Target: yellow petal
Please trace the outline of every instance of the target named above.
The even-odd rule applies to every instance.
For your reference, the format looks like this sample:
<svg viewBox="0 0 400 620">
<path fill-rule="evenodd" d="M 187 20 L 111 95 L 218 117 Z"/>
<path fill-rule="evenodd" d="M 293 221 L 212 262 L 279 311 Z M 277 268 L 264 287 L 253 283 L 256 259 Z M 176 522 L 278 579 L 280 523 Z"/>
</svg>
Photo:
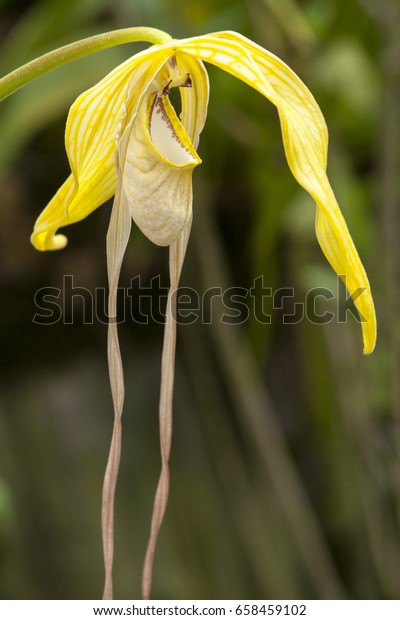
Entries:
<svg viewBox="0 0 400 620">
<path fill-rule="evenodd" d="M 57 229 L 81 220 L 112 196 L 115 192 L 116 176 L 114 161 L 118 128 L 124 113 L 124 105 L 131 74 L 135 75 L 137 81 L 144 91 L 168 56 L 172 51 L 154 46 L 133 57 L 115 69 L 95 86 L 79 96 L 70 109 L 66 129 L 66 147 L 72 174 L 60 189 L 39 217 L 35 225 L 31 240 L 34 246 L 40 250 L 48 250 L 59 249 L 65 246 L 67 241 L 65 235 L 55 235 Z"/>
<path fill-rule="evenodd" d="M 138 114 L 126 130 L 123 140 L 126 144 L 124 160 L 119 157 L 121 164 L 122 189 L 126 196 L 133 219 L 145 235 L 156 244 L 163 246 L 170 245 L 178 236 L 191 214 L 192 196 L 191 180 L 193 168 L 202 162 L 193 147 L 167 96 L 156 93 L 143 102 Z"/>
<path fill-rule="evenodd" d="M 359 312 L 362 323 L 365 354 L 372 353 L 376 338 L 376 317 L 368 279 L 326 176 L 328 134 L 322 113 L 308 89 L 289 67 L 278 58 L 239 34 L 230 32 L 221 32 L 180 41 L 179 46 L 182 51 L 218 66 L 256 89 L 276 105 L 280 116 L 285 152 L 290 169 L 297 180 L 315 199 L 318 209 L 316 230 L 320 245 L 332 267 L 343 278 Z M 358 297 L 361 288 L 363 293 Z"/>
<path fill-rule="evenodd" d="M 178 65 L 183 73 L 187 73 L 191 76 L 192 88 L 181 88 L 180 91 L 182 103 L 182 112 L 181 117 L 182 123 L 195 149 L 198 149 L 199 137 L 206 120 L 209 95 L 209 84 L 208 75 L 201 61 L 186 54 L 180 54 L 179 51 L 176 55 Z"/>
<path fill-rule="evenodd" d="M 372 296 L 368 279 L 338 206 L 331 190 L 327 187 L 326 194 L 330 196 L 330 211 L 317 207 L 316 216 L 316 234 L 321 247 L 330 264 L 343 281 L 351 295 L 358 310 L 363 332 L 364 344 L 364 354 L 368 355 L 373 352 L 375 346 L 377 333 L 376 318 Z"/>
<path fill-rule="evenodd" d="M 115 173 L 112 168 L 104 174 L 94 175 L 88 179 L 83 178 L 78 194 L 76 179 L 71 175 L 59 190 L 36 221 L 31 238 L 31 242 L 37 250 L 45 251 L 63 249 L 67 243 L 66 235 L 60 234 L 55 234 L 58 229 L 76 222 L 84 218 L 104 202 L 113 196 L 115 189 Z"/>
</svg>

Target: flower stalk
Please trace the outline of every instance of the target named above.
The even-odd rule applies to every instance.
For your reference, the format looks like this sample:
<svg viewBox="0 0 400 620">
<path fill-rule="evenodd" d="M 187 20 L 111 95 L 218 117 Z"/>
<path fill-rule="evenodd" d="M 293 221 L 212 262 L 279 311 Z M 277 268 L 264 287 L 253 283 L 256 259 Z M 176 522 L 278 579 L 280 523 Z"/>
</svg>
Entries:
<svg viewBox="0 0 400 620">
<path fill-rule="evenodd" d="M 138 42 L 146 42 L 154 44 L 163 44 L 171 40 L 170 35 L 158 29 L 143 27 L 132 27 L 108 32 L 86 38 L 58 48 L 39 57 L 18 68 L 0 79 L 0 101 L 6 98 L 24 86 L 48 72 L 70 62 L 99 51 L 122 44 Z"/>
</svg>

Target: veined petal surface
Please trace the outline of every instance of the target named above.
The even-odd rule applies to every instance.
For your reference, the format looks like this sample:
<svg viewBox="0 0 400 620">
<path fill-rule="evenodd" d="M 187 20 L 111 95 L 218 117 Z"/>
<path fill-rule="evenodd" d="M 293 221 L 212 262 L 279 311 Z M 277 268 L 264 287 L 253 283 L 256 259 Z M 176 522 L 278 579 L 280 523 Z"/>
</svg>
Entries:
<svg viewBox="0 0 400 620">
<path fill-rule="evenodd" d="M 116 187 L 116 174 L 114 160 L 118 128 L 124 115 L 124 106 L 131 75 L 135 74 L 138 82 L 144 75 L 144 83 L 148 85 L 148 75 L 149 67 L 164 63 L 171 51 L 160 46 L 153 46 L 129 59 L 111 72 L 95 86 L 80 95 L 71 107 L 67 121 L 65 138 L 67 153 L 72 173 L 38 218 L 31 239 L 34 246 L 40 250 L 62 249 L 67 243 L 65 235 L 55 235 L 57 229 L 83 219 L 113 195 Z"/>
<path fill-rule="evenodd" d="M 280 118 L 285 152 L 289 166 L 295 178 L 310 194 L 315 200 L 317 205 L 316 231 L 318 240 L 325 255 L 336 272 L 343 278 L 359 312 L 362 323 L 365 355 L 371 353 L 376 342 L 376 317 L 368 279 L 331 188 L 326 174 L 328 135 L 324 118 L 310 91 L 289 67 L 277 57 L 241 35 L 231 32 L 221 32 L 179 41 L 181 51 L 218 66 L 256 89 L 277 107 Z"/>
<path fill-rule="evenodd" d="M 177 63 L 182 72 L 190 74 L 192 84 L 191 88 L 180 88 L 182 106 L 181 121 L 195 149 L 198 148 L 200 134 L 204 126 L 206 120 L 209 97 L 209 81 L 207 72 L 201 60 L 178 51 L 176 55 Z"/>
</svg>

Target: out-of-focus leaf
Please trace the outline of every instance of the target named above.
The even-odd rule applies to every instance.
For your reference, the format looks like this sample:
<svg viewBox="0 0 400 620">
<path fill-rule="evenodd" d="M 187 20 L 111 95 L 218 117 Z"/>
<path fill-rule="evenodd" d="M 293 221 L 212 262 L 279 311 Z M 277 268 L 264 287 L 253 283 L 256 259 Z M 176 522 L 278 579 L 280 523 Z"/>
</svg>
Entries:
<svg viewBox="0 0 400 620">
<path fill-rule="evenodd" d="M 11 491 L 8 486 L 3 479 L 0 478 L 0 538 L 3 531 L 7 530 L 14 517 L 14 508 Z"/>
<path fill-rule="evenodd" d="M 379 97 L 379 86 L 378 77 L 370 59 L 355 40 L 340 40 L 320 51 L 314 62 L 313 69 L 315 82 L 332 96 L 338 97 L 354 112 L 364 118 L 370 119 L 375 117 L 378 109 Z"/>
<path fill-rule="evenodd" d="M 315 46 L 316 42 L 316 37 L 309 23 L 297 4 L 296 0 L 264 0 L 264 4 L 266 5 L 276 18 L 280 26 L 284 31 L 288 37 L 295 46 L 301 46 L 306 49 Z"/>
<path fill-rule="evenodd" d="M 59 0 L 55 3 L 51 0 L 43 0 L 42 2 L 34 4 L 24 13 L 22 17 L 8 34 L 6 40 L 2 42 L 0 58 L 0 74 L 4 74 L 39 55 L 66 43 L 94 33 L 94 27 L 92 23 L 88 25 L 88 20 L 98 14 L 106 3 L 105 0 Z"/>
</svg>

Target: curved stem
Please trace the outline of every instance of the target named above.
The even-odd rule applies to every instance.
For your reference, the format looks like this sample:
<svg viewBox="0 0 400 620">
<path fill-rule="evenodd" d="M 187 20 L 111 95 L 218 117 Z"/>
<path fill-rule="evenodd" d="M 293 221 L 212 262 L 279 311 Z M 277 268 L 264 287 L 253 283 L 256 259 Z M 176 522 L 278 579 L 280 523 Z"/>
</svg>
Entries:
<svg viewBox="0 0 400 620">
<path fill-rule="evenodd" d="M 158 29 L 143 27 L 134 27 L 116 30 L 86 38 L 64 46 L 43 55 L 22 66 L 0 79 L 0 101 L 4 99 L 31 81 L 52 70 L 62 65 L 90 54 L 114 46 L 127 43 L 143 41 L 154 44 L 161 44 L 166 43 L 172 39 L 168 34 Z"/>
</svg>

